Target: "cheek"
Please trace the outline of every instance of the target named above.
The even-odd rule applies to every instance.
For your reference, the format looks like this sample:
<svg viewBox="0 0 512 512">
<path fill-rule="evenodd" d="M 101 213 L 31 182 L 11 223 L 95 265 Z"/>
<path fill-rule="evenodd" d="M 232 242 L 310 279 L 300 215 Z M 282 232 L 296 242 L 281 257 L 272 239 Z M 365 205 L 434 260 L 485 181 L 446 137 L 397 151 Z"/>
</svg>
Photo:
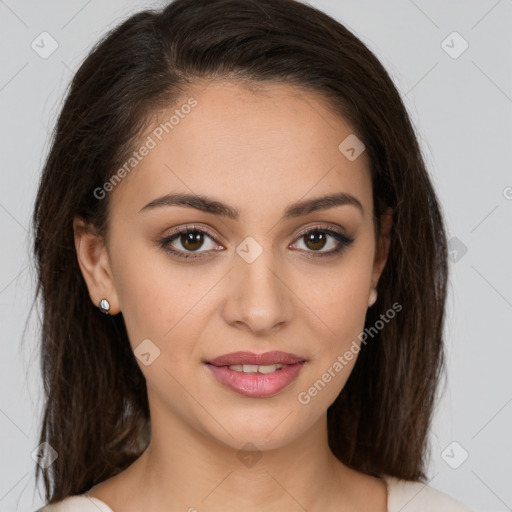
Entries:
<svg viewBox="0 0 512 512">
<path fill-rule="evenodd" d="M 309 308 L 318 318 L 320 323 L 323 327 L 322 332 L 330 334 L 324 338 L 326 345 L 339 348 L 348 343 L 362 331 L 368 306 L 368 296 L 371 283 L 373 256 L 373 245 L 371 239 L 367 238 L 363 240 L 358 240 L 359 244 L 342 256 L 340 263 L 327 271 L 323 269 L 315 273 L 309 273 L 306 278 L 302 277 L 303 288 L 303 296 L 307 298 L 306 304 Z"/>
<path fill-rule="evenodd" d="M 187 293 L 187 284 L 180 271 L 174 274 L 172 280 L 165 276 L 169 269 L 164 263 L 165 259 L 159 255 L 159 249 L 155 248 L 148 249 L 141 244 L 131 243 L 129 252 L 121 243 L 113 253 L 115 263 L 113 267 L 116 288 L 123 316 L 131 343 L 135 347 L 144 339 L 148 338 L 154 340 L 160 346 L 165 336 L 186 312 L 187 302 L 183 300 Z"/>
<path fill-rule="evenodd" d="M 129 252 L 119 245 L 114 267 L 116 287 L 122 312 L 131 346 L 135 350 L 144 340 L 149 339 L 159 350 L 159 364 L 182 366 L 181 363 L 190 363 L 190 359 L 195 357 L 195 344 L 200 337 L 207 319 L 212 294 L 208 294 L 220 277 L 213 275 L 209 276 L 205 272 L 172 263 L 160 248 L 149 248 L 142 244 L 139 249 L 134 242 Z M 148 368 L 141 366 L 142 371 L 146 372 Z"/>
<path fill-rule="evenodd" d="M 361 345 L 361 334 L 363 330 L 368 304 L 368 292 L 370 284 L 371 261 L 360 259 L 357 265 L 349 265 L 340 268 L 331 278 L 324 281 L 324 289 L 310 296 L 309 301 L 314 314 L 309 316 L 317 326 L 314 347 L 311 352 L 314 363 L 308 372 L 305 381 L 309 387 L 302 387 L 297 394 L 297 401 L 312 418 L 320 414 L 332 404 L 345 385 L 356 363 Z"/>
</svg>

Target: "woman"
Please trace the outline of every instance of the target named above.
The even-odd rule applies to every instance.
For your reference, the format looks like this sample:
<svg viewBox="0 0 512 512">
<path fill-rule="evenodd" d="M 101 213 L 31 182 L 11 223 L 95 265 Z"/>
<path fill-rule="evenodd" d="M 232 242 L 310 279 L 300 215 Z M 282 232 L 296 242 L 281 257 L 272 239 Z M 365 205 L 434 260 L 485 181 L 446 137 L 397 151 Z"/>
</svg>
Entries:
<svg viewBox="0 0 512 512">
<path fill-rule="evenodd" d="M 177 0 L 158 12 L 139 12 L 105 36 L 77 71 L 60 115 L 39 188 L 33 219 L 40 294 L 43 302 L 42 367 L 46 398 L 41 434 L 46 463 L 37 468 L 46 488 L 46 511 L 259 510 L 357 511 L 469 510 L 450 497 L 424 484 L 428 429 L 443 368 L 443 325 L 447 275 L 446 239 L 442 215 L 410 121 L 396 88 L 377 58 L 340 23 L 307 5 L 291 0 Z"/>
</svg>

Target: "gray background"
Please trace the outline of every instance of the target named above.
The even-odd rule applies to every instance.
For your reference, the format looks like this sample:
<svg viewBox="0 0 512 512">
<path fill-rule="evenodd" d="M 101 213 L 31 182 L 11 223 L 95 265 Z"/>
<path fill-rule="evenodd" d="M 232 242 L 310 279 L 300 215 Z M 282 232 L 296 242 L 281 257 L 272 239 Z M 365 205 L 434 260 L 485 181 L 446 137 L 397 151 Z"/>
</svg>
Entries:
<svg viewBox="0 0 512 512">
<path fill-rule="evenodd" d="M 511 262 L 512 178 L 510 155 L 512 124 L 512 0 L 442 2 L 421 0 L 363 1 L 320 0 L 309 2 L 341 21 L 372 49 L 391 74 L 412 117 L 445 212 L 453 248 L 446 328 L 448 360 L 448 386 L 438 407 L 432 431 L 432 457 L 429 468 L 430 485 L 456 497 L 477 511 L 512 511 L 512 395 L 511 358 L 512 280 Z M 0 216 L 2 255 L 0 268 L 1 374 L 0 415 L 0 510 L 33 511 L 44 502 L 34 488 L 32 451 L 36 448 L 41 405 L 35 314 L 31 314 L 23 345 L 21 341 L 34 290 L 28 227 L 38 178 L 48 147 L 50 129 L 55 122 L 67 84 L 91 45 L 106 31 L 135 10 L 160 5 L 156 2 L 80 0 L 43 2 L 0 0 L 1 64 L 0 68 L 1 154 Z M 30 45 L 45 30 L 59 43 L 56 51 L 44 60 Z M 470 47 L 454 59 L 466 40 Z M 449 35 L 456 31 L 463 39 Z"/>
</svg>

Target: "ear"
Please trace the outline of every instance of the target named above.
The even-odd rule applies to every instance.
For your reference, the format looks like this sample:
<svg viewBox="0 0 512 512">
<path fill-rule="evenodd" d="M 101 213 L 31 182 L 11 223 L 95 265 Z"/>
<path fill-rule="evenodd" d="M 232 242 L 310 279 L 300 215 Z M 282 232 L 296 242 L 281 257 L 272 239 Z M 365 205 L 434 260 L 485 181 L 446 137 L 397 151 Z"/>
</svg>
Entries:
<svg viewBox="0 0 512 512">
<path fill-rule="evenodd" d="M 392 226 L 392 209 L 388 208 L 381 216 L 380 221 L 381 227 L 379 236 L 376 245 L 374 261 L 372 277 L 372 287 L 376 288 L 379 280 L 388 258 L 390 243 L 390 234 Z"/>
<path fill-rule="evenodd" d="M 107 299 L 110 304 L 110 314 L 116 314 L 120 312 L 119 302 L 110 266 L 109 256 L 102 237 L 88 224 L 81 217 L 75 217 L 73 221 L 74 237 L 75 246 L 78 262 L 89 292 L 90 297 L 96 308 L 101 299 Z"/>
</svg>

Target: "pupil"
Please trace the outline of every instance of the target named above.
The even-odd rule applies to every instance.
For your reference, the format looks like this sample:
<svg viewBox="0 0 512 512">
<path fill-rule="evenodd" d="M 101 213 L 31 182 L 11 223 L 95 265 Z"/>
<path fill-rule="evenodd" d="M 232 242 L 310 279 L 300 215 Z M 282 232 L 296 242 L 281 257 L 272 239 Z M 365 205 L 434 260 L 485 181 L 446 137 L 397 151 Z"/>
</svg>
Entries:
<svg viewBox="0 0 512 512">
<path fill-rule="evenodd" d="M 325 234 L 321 232 L 317 231 L 316 232 L 310 233 L 307 237 L 306 244 L 313 244 L 313 247 L 312 247 L 308 245 L 311 249 L 321 249 L 324 247 L 325 243 Z"/>
<path fill-rule="evenodd" d="M 203 234 L 199 232 L 192 232 L 188 233 L 182 234 L 181 241 L 182 245 L 188 250 L 194 251 L 198 249 L 202 246 L 203 242 Z M 196 246 L 193 245 L 196 244 Z"/>
</svg>

